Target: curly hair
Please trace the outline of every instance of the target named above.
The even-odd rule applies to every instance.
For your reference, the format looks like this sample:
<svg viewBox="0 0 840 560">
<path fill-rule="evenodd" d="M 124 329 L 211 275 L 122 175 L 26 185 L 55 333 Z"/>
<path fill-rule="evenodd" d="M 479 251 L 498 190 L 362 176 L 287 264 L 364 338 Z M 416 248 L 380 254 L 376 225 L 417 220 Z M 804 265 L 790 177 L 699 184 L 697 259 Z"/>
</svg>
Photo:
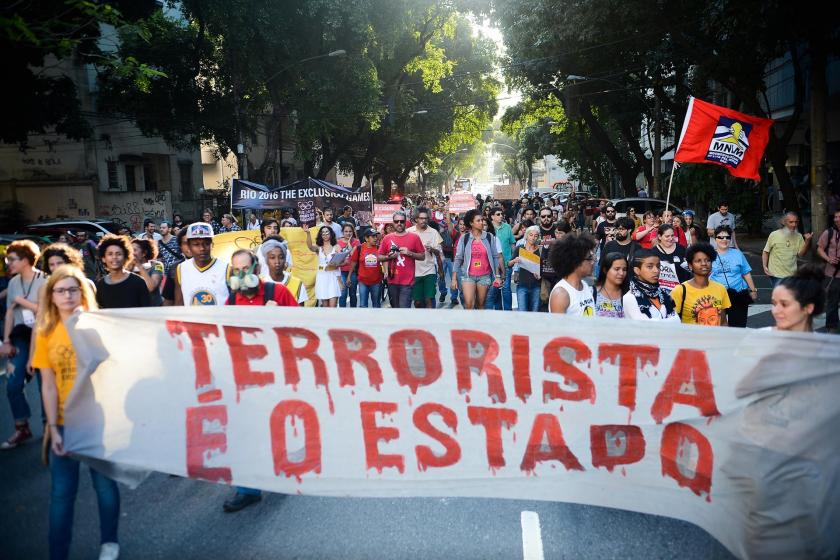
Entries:
<svg viewBox="0 0 840 560">
<path fill-rule="evenodd" d="M 46 271 L 49 259 L 56 256 L 62 259 L 65 264 L 69 264 L 83 270 L 84 266 L 81 254 L 78 250 L 64 243 L 53 243 L 45 248 L 41 256 L 43 267 Z"/>
<path fill-rule="evenodd" d="M 592 236 L 587 233 L 569 233 L 553 243 L 549 257 L 551 265 L 559 278 L 564 278 L 568 276 L 573 272 L 588 258 L 597 245 L 597 241 Z"/>
<path fill-rule="evenodd" d="M 322 236 L 322 232 L 325 230 L 329 231 L 330 235 L 330 244 L 335 246 L 336 242 L 336 237 L 335 233 L 331 227 L 327 226 L 323 226 L 319 228 L 316 240 L 316 245 L 319 247 L 323 247 L 324 243 Z"/>
<path fill-rule="evenodd" d="M 6 247 L 6 254 L 13 253 L 23 260 L 24 259 L 28 261 L 31 266 L 34 266 L 38 259 L 40 254 L 40 249 L 34 241 L 27 239 L 13 241 Z"/>
<path fill-rule="evenodd" d="M 466 212 L 463 218 L 465 226 L 468 231 L 472 229 L 472 222 L 477 216 L 484 217 L 482 213 L 475 209 L 473 209 Z"/>
<path fill-rule="evenodd" d="M 685 259 L 688 264 L 691 264 L 696 254 L 701 253 L 705 254 L 711 262 L 714 262 L 718 256 L 716 251 L 708 242 L 696 242 L 687 248 Z"/>
<path fill-rule="evenodd" d="M 143 238 L 136 238 L 132 240 L 132 244 L 139 246 L 141 249 L 143 254 L 143 258 L 147 261 L 153 260 L 157 258 L 159 252 L 158 245 L 156 241 Z"/>
<path fill-rule="evenodd" d="M 126 261 L 127 262 L 133 258 L 133 249 L 130 238 L 127 236 L 107 234 L 102 237 L 98 245 L 98 254 L 100 259 L 104 259 L 105 253 L 108 247 L 113 246 L 118 246 L 123 250 Z"/>
</svg>

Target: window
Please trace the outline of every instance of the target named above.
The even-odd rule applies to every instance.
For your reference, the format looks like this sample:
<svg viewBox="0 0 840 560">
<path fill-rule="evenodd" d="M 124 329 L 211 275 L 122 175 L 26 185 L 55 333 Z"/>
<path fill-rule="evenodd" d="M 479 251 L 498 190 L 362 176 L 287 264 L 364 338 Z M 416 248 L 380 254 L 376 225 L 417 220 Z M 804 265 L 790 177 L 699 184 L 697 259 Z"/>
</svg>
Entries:
<svg viewBox="0 0 840 560">
<path fill-rule="evenodd" d="M 119 190 L 118 172 L 117 161 L 107 161 L 108 186 L 109 190 Z"/>
<path fill-rule="evenodd" d="M 194 198 L 192 178 L 192 162 L 179 162 L 178 164 L 180 179 L 181 200 L 191 200 Z"/>
<path fill-rule="evenodd" d="M 158 191 L 158 186 L 156 168 L 154 164 L 148 163 L 143 163 L 144 179 L 144 186 L 146 191 Z"/>
<path fill-rule="evenodd" d="M 125 168 L 126 182 L 127 191 L 132 192 L 136 192 L 136 177 L 135 166 L 126 164 L 124 167 Z"/>
</svg>

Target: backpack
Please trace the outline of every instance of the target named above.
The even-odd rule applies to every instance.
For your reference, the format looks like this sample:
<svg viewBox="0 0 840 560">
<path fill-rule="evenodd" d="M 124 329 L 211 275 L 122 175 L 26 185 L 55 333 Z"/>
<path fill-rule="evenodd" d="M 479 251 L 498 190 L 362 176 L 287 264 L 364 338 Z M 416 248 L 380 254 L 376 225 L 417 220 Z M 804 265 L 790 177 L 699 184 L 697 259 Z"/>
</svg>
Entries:
<svg viewBox="0 0 840 560">
<path fill-rule="evenodd" d="M 270 301 L 274 300 L 275 288 L 275 282 L 264 282 L 264 294 L 263 305 Z M 235 292 L 230 292 L 227 302 L 228 305 L 236 305 Z"/>
</svg>

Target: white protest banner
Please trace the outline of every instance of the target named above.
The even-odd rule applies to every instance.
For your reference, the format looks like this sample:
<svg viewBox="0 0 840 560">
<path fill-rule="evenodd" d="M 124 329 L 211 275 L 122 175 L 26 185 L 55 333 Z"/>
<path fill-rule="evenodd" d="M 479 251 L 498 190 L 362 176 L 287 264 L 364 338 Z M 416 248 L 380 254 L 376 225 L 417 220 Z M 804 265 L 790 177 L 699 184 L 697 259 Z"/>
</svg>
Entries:
<svg viewBox="0 0 840 560">
<path fill-rule="evenodd" d="M 118 464 L 278 492 L 333 496 L 462 496 L 563 501 L 618 508 L 684 519 L 704 528 L 740 558 L 835 558 L 840 548 L 840 404 L 840 346 L 832 336 L 541 315 L 535 322 L 523 316 L 489 311 L 381 310 L 357 309 L 347 316 L 330 309 L 229 307 L 217 308 L 168 308 L 113 310 L 82 314 L 72 334 L 79 359 L 79 377 L 67 403 L 65 445 L 72 452 Z"/>
<path fill-rule="evenodd" d="M 476 201 L 474 196 L 468 192 L 455 192 L 449 197 L 448 209 L 449 213 L 456 214 L 464 213 L 470 210 L 474 210 L 476 207 Z"/>
</svg>

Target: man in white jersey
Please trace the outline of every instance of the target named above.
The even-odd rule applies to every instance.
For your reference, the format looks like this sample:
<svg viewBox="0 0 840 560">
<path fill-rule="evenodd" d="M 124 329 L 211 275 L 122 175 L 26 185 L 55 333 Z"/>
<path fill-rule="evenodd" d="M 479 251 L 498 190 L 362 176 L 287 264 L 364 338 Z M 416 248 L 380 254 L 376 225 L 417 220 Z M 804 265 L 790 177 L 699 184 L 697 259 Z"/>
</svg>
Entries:
<svg viewBox="0 0 840 560">
<path fill-rule="evenodd" d="M 549 258 L 552 266 L 561 280 L 552 289 L 549 299 L 549 312 L 581 317 L 594 317 L 595 303 L 591 287 L 583 279 L 592 274 L 594 262 L 594 251 L 598 242 L 586 232 L 576 234 L 568 234 L 553 244 Z"/>
<path fill-rule="evenodd" d="M 229 296 L 227 280 L 229 276 L 228 264 L 212 257 L 211 252 L 213 241 L 213 229 L 209 223 L 197 222 L 187 226 L 186 239 L 192 258 L 178 264 L 175 276 L 175 305 L 224 305 Z"/>
</svg>

